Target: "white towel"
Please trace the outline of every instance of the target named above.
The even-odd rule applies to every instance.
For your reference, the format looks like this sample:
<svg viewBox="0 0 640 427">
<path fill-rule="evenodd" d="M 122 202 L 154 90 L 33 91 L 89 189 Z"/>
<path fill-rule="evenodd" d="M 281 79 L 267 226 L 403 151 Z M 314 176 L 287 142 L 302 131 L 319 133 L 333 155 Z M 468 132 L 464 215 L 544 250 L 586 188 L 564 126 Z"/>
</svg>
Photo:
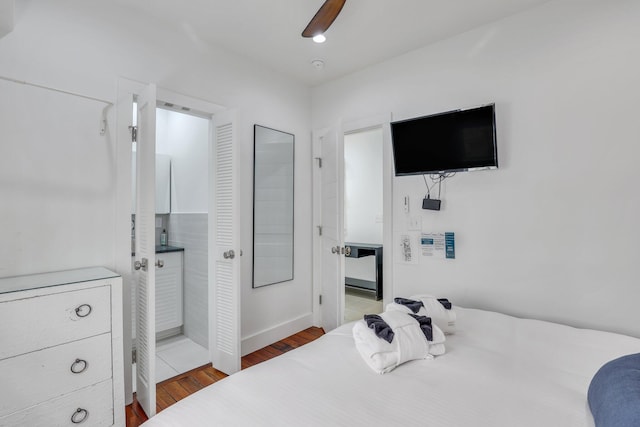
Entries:
<svg viewBox="0 0 640 427">
<path fill-rule="evenodd" d="M 398 311 L 393 311 L 380 314 L 381 318 L 389 325 L 394 332 L 394 338 L 390 344 L 383 339 L 376 336 L 374 330 L 369 328 L 364 320 L 357 321 L 353 328 L 353 334 L 356 347 L 364 360 L 374 371 L 381 374 L 389 372 L 401 364 L 409 360 L 433 358 L 433 356 L 444 354 L 445 350 L 444 346 L 445 338 L 444 333 L 436 326 L 432 324 L 433 334 L 433 341 L 427 341 L 417 321 L 405 313 Z"/>
<path fill-rule="evenodd" d="M 454 310 L 444 308 L 444 307 L 435 296 L 429 295 L 416 295 L 409 298 L 422 301 L 428 317 L 431 317 L 433 322 L 446 334 L 454 334 L 456 330 L 456 314 Z"/>
<path fill-rule="evenodd" d="M 417 295 L 409 297 L 409 299 L 421 301 L 425 307 L 421 307 L 416 315 L 431 317 L 432 323 L 436 325 L 446 334 L 451 334 L 455 333 L 456 327 L 456 315 L 455 311 L 445 309 L 435 296 L 429 295 Z M 387 305 L 386 308 L 387 311 L 400 311 L 406 313 L 413 313 L 408 307 L 394 302 Z"/>
</svg>

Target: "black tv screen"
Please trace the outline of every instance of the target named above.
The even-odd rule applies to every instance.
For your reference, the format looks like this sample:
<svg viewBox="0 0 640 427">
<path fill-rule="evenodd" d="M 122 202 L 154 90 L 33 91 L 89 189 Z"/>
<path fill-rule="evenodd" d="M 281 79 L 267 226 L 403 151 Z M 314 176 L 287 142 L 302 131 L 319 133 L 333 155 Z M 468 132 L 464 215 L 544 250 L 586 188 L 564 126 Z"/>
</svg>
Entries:
<svg viewBox="0 0 640 427">
<path fill-rule="evenodd" d="M 495 123 L 495 105 L 492 104 L 470 109 L 458 110 L 391 123 L 395 176 L 421 174 L 440 173 L 478 169 L 498 168 Z"/>
</svg>

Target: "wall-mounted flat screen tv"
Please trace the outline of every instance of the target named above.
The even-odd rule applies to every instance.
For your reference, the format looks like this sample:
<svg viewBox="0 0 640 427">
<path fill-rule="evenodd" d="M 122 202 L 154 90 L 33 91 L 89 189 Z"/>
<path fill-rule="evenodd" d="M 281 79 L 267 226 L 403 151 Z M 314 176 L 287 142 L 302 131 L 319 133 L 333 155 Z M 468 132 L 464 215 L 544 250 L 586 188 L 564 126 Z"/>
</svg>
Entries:
<svg viewBox="0 0 640 427">
<path fill-rule="evenodd" d="M 422 174 L 444 173 L 448 172 L 487 169 L 494 169 L 498 167 L 495 121 L 495 104 L 490 104 L 474 108 L 453 111 L 405 120 L 391 123 L 392 141 L 396 176 Z"/>
</svg>

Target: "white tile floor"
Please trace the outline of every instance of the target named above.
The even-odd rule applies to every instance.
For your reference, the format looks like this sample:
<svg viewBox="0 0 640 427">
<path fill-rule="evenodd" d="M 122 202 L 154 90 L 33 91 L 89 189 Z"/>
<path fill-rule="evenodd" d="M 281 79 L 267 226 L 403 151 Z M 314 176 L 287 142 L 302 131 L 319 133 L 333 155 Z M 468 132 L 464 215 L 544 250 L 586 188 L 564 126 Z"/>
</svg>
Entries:
<svg viewBox="0 0 640 427">
<path fill-rule="evenodd" d="M 182 335 L 169 338 L 158 343 L 156 350 L 157 357 L 165 362 L 168 366 L 179 374 L 201 366 L 210 362 L 208 350 Z"/>
<path fill-rule="evenodd" d="M 345 306 L 344 321 L 347 322 L 362 319 L 364 314 L 380 314 L 383 310 L 383 305 L 382 300 L 378 301 L 375 300 L 375 296 L 371 293 L 364 292 L 348 288 L 345 289 Z"/>
<path fill-rule="evenodd" d="M 208 350 L 183 335 L 180 335 L 157 342 L 156 347 L 156 382 L 158 383 L 190 370 L 204 365 L 210 362 Z M 135 386 L 136 366 L 134 363 L 133 368 L 133 387 L 135 393 Z"/>
</svg>

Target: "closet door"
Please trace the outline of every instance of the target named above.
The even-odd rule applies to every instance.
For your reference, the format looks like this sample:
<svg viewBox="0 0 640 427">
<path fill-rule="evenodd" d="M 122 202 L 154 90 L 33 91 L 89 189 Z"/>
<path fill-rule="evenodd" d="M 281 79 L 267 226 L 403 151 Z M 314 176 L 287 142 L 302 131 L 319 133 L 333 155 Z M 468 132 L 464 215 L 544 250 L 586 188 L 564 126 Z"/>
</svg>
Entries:
<svg viewBox="0 0 640 427">
<path fill-rule="evenodd" d="M 136 376 L 137 399 L 148 417 L 152 417 L 156 412 L 155 343 L 155 198 L 155 156 L 156 134 L 156 87 L 152 83 L 138 96 L 137 103 L 138 107 L 136 169 L 136 200 L 137 208 L 135 220 L 135 267 L 138 272 L 138 278 L 136 304 L 137 321 L 136 326 L 136 349 L 137 353 Z"/>
<path fill-rule="evenodd" d="M 227 110 L 213 115 L 212 146 L 210 150 L 209 245 L 209 299 L 210 350 L 213 367 L 227 374 L 232 374 L 240 370 L 240 258 L 239 237 L 240 215 L 238 201 L 239 188 L 238 181 L 236 112 Z"/>
</svg>

